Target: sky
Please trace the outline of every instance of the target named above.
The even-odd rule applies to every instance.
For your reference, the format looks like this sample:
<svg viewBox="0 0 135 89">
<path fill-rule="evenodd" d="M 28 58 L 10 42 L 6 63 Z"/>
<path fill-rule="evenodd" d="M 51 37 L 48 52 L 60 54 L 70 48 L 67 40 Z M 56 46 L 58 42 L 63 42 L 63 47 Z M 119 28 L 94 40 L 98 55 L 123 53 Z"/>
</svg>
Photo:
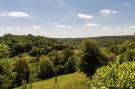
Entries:
<svg viewBox="0 0 135 89">
<path fill-rule="evenodd" d="M 135 30 L 135 0 L 0 0 L 0 36 L 10 33 L 11 34 L 25 35 L 29 34 L 47 36 L 45 37 L 62 38 L 79 38 L 86 37 L 107 36 L 127 35 L 131 35 L 134 34 Z"/>
</svg>

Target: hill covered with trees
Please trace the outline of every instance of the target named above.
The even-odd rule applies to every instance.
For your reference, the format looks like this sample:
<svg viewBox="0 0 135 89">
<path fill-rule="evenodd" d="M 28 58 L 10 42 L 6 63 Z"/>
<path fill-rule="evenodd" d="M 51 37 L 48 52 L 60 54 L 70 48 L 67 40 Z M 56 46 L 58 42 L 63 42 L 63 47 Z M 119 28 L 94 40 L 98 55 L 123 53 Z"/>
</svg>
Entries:
<svg viewBox="0 0 135 89">
<path fill-rule="evenodd" d="M 22 86 L 26 84 L 29 84 L 43 80 L 49 79 L 55 77 L 55 81 L 56 85 L 59 81 L 57 80 L 57 76 L 59 76 L 71 73 L 78 72 L 82 72 L 87 75 L 88 79 L 84 80 L 81 81 L 83 82 L 79 82 L 80 85 L 80 89 L 84 89 L 84 85 L 88 82 L 87 86 L 91 89 L 92 87 L 97 89 L 101 87 L 104 87 L 108 89 L 118 88 L 121 89 L 125 88 L 127 89 L 131 89 L 135 88 L 135 70 L 134 72 L 135 65 L 134 60 L 135 62 L 135 37 L 133 36 L 116 36 L 104 37 L 82 38 L 60 38 L 49 38 L 41 36 L 34 36 L 30 34 L 28 35 L 15 35 L 7 34 L 1 37 L 0 38 L 0 89 L 11 89 L 13 88 Z M 72 88 L 77 83 L 73 82 L 70 86 L 69 85 L 65 85 L 65 87 L 69 87 L 70 88 L 64 88 L 64 87 L 61 89 L 79 89 L 79 88 Z M 28 89 L 25 85 L 24 89 Z"/>
</svg>

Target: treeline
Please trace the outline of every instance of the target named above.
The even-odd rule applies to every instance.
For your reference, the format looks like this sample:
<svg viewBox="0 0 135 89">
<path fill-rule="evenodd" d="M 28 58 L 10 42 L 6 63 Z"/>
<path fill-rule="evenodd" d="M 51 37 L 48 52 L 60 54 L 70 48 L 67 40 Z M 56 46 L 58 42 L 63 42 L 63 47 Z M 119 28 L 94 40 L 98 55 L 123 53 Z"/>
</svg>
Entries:
<svg viewBox="0 0 135 89">
<path fill-rule="evenodd" d="M 124 37 L 119 37 L 118 41 L 115 37 L 103 38 L 94 38 L 64 39 L 59 39 L 49 38 L 41 36 L 25 35 L 20 36 L 16 35 L 7 34 L 0 38 L 0 89 L 10 89 L 16 87 L 18 87 L 25 83 L 31 83 L 37 81 L 46 79 L 51 78 L 58 75 L 62 75 L 75 72 L 77 71 L 81 71 L 85 73 L 88 77 L 92 78 L 96 71 L 99 67 L 107 65 L 111 62 L 115 61 L 115 60 L 119 55 L 119 59 L 120 63 L 125 63 L 129 61 L 134 61 L 135 59 L 135 38 L 130 36 Z"/>
</svg>

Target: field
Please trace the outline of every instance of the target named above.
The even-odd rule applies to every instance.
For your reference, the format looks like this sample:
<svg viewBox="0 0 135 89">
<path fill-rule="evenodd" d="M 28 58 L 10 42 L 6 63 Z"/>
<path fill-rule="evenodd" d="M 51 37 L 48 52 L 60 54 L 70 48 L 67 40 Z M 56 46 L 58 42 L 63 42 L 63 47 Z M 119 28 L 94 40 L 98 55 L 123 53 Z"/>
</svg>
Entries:
<svg viewBox="0 0 135 89">
<path fill-rule="evenodd" d="M 32 83 L 32 89 L 48 89 L 52 88 L 57 85 L 61 85 L 59 86 L 65 85 L 73 81 L 82 81 L 86 79 L 85 75 L 82 73 L 81 73 L 75 72 L 77 73 L 68 74 L 60 76 L 58 76 L 58 82 L 56 85 L 54 81 L 56 80 L 53 78 L 46 80 L 44 80 L 37 82 Z M 23 87 L 18 87 L 20 88 L 14 88 L 16 89 L 20 89 Z M 31 85 L 27 85 L 28 87 Z"/>
</svg>

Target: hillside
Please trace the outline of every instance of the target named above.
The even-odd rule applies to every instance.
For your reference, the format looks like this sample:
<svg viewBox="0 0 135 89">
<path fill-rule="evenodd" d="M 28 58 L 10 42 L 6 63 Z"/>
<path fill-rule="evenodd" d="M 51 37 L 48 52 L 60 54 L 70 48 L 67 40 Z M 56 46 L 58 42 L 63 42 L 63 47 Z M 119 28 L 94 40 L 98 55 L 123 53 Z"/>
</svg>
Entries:
<svg viewBox="0 0 135 89">
<path fill-rule="evenodd" d="M 53 88 L 55 89 L 59 89 L 59 87 L 63 86 L 65 87 L 61 89 L 82 89 L 86 86 L 87 82 L 88 81 L 80 82 L 78 81 L 82 81 L 86 79 L 85 74 L 89 78 L 93 77 L 96 73 L 96 70 L 100 69 L 100 67 L 112 64 L 120 65 L 129 62 L 133 63 L 131 62 L 135 61 L 135 40 L 134 36 L 112 36 L 104 37 L 82 38 L 60 38 L 49 38 L 41 36 L 25 35 L 14 35 L 9 34 L 2 36 L 0 39 L 0 68 L 1 72 L 0 79 L 0 89 L 9 89 L 18 87 L 22 89 L 26 89 L 24 85 L 29 84 L 26 86 L 30 87 L 32 82 L 32 88 L 29 89 L 44 89 L 52 88 L 57 85 L 57 88 Z M 126 88 L 127 87 L 132 87 L 134 81 L 130 84 L 129 80 L 126 84 Z M 54 78 L 57 74 L 58 78 L 58 84 L 54 84 Z M 108 72 L 107 70 L 108 76 L 112 76 L 111 75 L 112 71 Z M 123 87 L 125 86 L 124 84 L 120 86 L 116 86 L 116 88 Z M 78 73 L 78 72 L 82 71 L 85 75 Z M 96 85 L 93 87 L 99 87 L 102 85 Z M 129 77 L 129 74 L 124 75 Z M 93 84 L 94 82 L 98 80 L 93 80 Z M 133 64 L 131 64 L 125 66 L 129 66 Z M 109 78 L 111 77 L 107 77 L 110 79 L 105 79 L 107 80 L 111 79 Z M 111 85 L 107 87 L 111 88 Z M 102 78 L 102 73 L 101 75 L 101 80 Z M 117 77 L 117 71 L 115 74 L 116 74 Z M 78 88 L 78 87 L 82 87 L 83 88 Z M 134 74 L 130 76 L 134 76 Z M 120 79 L 121 83 L 123 83 Z M 129 83 L 130 85 L 131 86 L 128 86 Z M 118 66 L 113 66 L 116 67 Z M 107 72 L 103 73 L 104 74 Z"/>
<path fill-rule="evenodd" d="M 81 73 L 75 72 L 77 73 L 68 74 L 60 76 L 58 76 L 58 82 L 56 85 L 54 81 L 56 80 L 53 78 L 49 79 L 36 82 L 32 83 L 32 89 L 47 89 L 55 87 L 53 86 L 61 85 L 59 86 L 65 85 L 73 81 L 82 81 L 86 79 L 85 75 L 82 73 Z M 21 87 L 17 88 L 14 89 L 21 89 Z M 29 85 L 26 86 L 30 87 L 30 83 Z"/>
</svg>

